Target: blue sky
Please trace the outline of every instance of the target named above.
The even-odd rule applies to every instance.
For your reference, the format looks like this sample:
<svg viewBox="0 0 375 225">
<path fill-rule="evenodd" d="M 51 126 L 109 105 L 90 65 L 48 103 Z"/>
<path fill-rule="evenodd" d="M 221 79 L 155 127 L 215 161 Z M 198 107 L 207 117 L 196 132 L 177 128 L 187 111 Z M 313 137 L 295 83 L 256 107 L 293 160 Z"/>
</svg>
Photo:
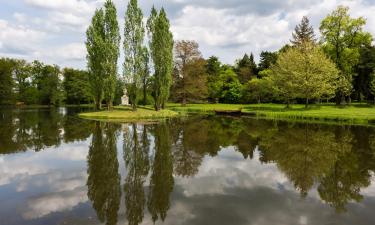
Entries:
<svg viewBox="0 0 375 225">
<path fill-rule="evenodd" d="M 366 30 L 375 35 L 375 0 L 265 0 L 261 1 L 253 0 L 147 0 L 138 1 L 146 18 L 153 3 L 158 8 L 164 6 L 171 21 L 171 26 L 175 40 L 184 39 L 199 41 L 201 51 L 205 57 L 216 55 L 226 63 L 232 63 L 245 53 L 253 52 L 257 58 L 262 50 L 276 50 L 288 42 L 294 27 L 304 15 L 308 16 L 318 35 L 319 21 L 339 5 L 349 6 L 351 15 L 355 17 L 362 16 L 367 19 Z M 56 64 L 64 67 L 85 68 L 86 64 L 85 56 L 86 52 L 84 44 L 85 38 L 85 32 L 95 9 L 102 6 L 104 0 L 0 0 L 0 56 L 23 58 L 30 61 L 36 59 L 47 63 Z M 119 20 L 122 27 L 127 0 L 114 0 L 118 9 Z"/>
</svg>

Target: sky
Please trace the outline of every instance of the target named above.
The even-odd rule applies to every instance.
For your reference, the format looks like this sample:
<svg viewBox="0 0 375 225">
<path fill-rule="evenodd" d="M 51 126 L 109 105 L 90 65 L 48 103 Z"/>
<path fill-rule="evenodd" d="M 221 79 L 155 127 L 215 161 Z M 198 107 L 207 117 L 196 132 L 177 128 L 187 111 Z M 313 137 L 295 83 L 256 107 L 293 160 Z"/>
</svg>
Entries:
<svg viewBox="0 0 375 225">
<path fill-rule="evenodd" d="M 356 17 L 362 16 L 367 19 L 366 30 L 375 36 L 375 0 L 244 0 L 138 0 L 146 19 L 153 4 L 157 8 L 164 7 L 171 22 L 171 28 L 175 40 L 194 40 L 198 42 L 202 53 L 205 58 L 215 54 L 223 63 L 231 64 L 246 53 L 253 53 L 258 61 L 261 50 L 273 51 L 277 50 L 289 42 L 293 29 L 300 21 L 303 16 L 307 16 L 319 37 L 319 22 L 339 5 L 349 6 L 351 16 Z M 104 0 L 0 0 L 0 57 L 6 57 L 21 58 L 30 61 L 37 59 L 49 64 L 56 64 L 62 67 L 70 67 L 82 69 L 86 69 L 85 33 L 95 9 L 103 6 Z M 113 0 L 117 6 L 119 23 L 123 34 L 124 16 L 128 0 Z M 122 56 L 120 62 L 124 61 Z"/>
</svg>

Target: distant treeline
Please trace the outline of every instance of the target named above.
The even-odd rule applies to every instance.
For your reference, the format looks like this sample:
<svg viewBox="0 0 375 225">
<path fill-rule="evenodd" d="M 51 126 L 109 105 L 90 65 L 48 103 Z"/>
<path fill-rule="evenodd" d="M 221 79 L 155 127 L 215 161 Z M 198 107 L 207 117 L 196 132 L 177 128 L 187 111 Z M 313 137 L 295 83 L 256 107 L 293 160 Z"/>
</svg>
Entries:
<svg viewBox="0 0 375 225">
<path fill-rule="evenodd" d="M 69 68 L 62 69 L 56 65 L 48 65 L 38 61 L 34 61 L 30 63 L 24 60 L 5 58 L 0 58 L 0 105 L 27 104 L 53 105 L 70 104 L 88 104 L 93 102 L 89 88 L 88 75 L 87 71 Z M 119 94 L 116 97 L 116 103 L 119 104 L 120 98 L 123 90 L 119 90 Z M 121 89 L 120 80 L 118 87 Z"/>
</svg>

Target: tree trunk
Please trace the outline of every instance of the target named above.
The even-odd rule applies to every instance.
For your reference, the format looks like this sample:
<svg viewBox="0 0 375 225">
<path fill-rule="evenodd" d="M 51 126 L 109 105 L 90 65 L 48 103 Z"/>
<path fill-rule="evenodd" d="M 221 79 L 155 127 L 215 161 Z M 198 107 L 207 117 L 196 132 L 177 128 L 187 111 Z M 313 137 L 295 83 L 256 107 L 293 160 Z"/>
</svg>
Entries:
<svg viewBox="0 0 375 225">
<path fill-rule="evenodd" d="M 133 103 L 132 105 L 132 109 L 133 111 L 137 111 L 137 107 L 136 104 Z"/>
<path fill-rule="evenodd" d="M 262 103 L 261 102 L 261 99 L 258 95 L 258 104 Z"/>
<path fill-rule="evenodd" d="M 305 108 L 308 108 L 309 103 L 309 99 L 307 97 L 306 99 Z"/>
<path fill-rule="evenodd" d="M 144 87 L 143 92 L 143 105 L 145 106 L 147 103 L 147 91 L 146 87 Z"/>
<path fill-rule="evenodd" d="M 101 108 L 101 104 L 100 100 L 96 100 L 95 103 L 95 110 L 100 110 Z"/>
<path fill-rule="evenodd" d="M 289 109 L 290 107 L 290 101 L 291 100 L 287 99 L 287 103 L 286 108 Z"/>
<path fill-rule="evenodd" d="M 187 101 L 185 96 L 183 96 L 181 105 L 184 107 L 186 106 L 186 103 Z"/>
</svg>

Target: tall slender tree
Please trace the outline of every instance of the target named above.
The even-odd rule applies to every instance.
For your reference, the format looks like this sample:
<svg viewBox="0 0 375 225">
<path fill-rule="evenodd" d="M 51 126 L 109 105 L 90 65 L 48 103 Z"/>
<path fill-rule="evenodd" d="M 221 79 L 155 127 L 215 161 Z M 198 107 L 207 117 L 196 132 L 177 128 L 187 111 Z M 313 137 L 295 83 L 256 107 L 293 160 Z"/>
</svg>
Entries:
<svg viewBox="0 0 375 225">
<path fill-rule="evenodd" d="M 95 102 L 95 107 L 97 110 L 101 109 L 101 104 L 103 97 L 103 89 L 104 75 L 103 60 L 105 57 L 105 31 L 104 13 L 102 9 L 97 9 L 92 19 L 91 24 L 87 30 L 86 35 L 87 63 L 88 70 L 89 74 L 89 80 L 91 92 Z"/>
<path fill-rule="evenodd" d="M 143 47 L 142 52 L 142 61 L 141 68 L 142 66 L 141 72 L 142 88 L 143 98 L 142 103 L 143 105 L 147 105 L 148 100 L 147 99 L 147 90 L 149 82 L 150 71 L 149 52 L 147 48 L 148 47 Z"/>
<path fill-rule="evenodd" d="M 159 12 L 158 16 L 152 19 L 155 15 L 151 15 L 149 30 L 152 37 L 150 42 L 150 46 L 151 54 L 154 65 L 154 76 L 153 91 L 153 95 L 155 102 L 155 110 L 159 110 L 165 107 L 165 105 L 169 97 L 170 88 L 172 81 L 173 59 L 173 36 L 170 30 L 170 26 L 169 21 L 165 12 L 163 8 Z M 156 13 L 153 10 L 152 13 Z"/>
<path fill-rule="evenodd" d="M 137 0 L 130 0 L 128 4 L 125 16 L 124 43 L 125 60 L 124 65 L 124 75 L 128 83 L 128 92 L 129 96 L 132 106 L 133 110 L 137 110 L 137 93 L 141 85 L 142 62 L 143 56 L 143 47 L 144 37 L 145 31 L 143 23 L 143 15 L 141 9 L 139 8 Z"/>
<path fill-rule="evenodd" d="M 105 46 L 106 52 L 105 50 L 104 70 L 105 74 L 104 87 L 104 95 L 108 109 L 108 110 L 112 108 L 114 98 L 115 94 L 117 75 L 117 63 L 119 55 L 120 36 L 119 31 L 119 27 L 117 19 L 117 12 L 116 8 L 114 4 L 111 0 L 107 0 L 104 5 L 105 11 L 104 21 L 105 29 Z"/>
</svg>

